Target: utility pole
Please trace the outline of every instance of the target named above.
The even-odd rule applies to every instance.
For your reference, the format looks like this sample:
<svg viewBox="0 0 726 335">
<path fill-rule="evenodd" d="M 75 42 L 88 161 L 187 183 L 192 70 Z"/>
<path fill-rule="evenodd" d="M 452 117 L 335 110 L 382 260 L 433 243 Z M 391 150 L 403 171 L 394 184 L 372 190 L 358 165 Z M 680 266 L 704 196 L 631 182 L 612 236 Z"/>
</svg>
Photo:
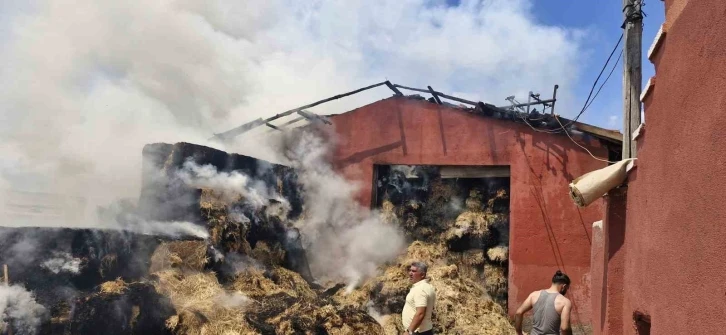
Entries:
<svg viewBox="0 0 726 335">
<path fill-rule="evenodd" d="M 9 286 L 9 281 L 8 268 L 7 264 L 3 264 L 3 268 L 4 282 L 5 286 Z M 8 322 L 6 335 L 12 335 L 12 326 L 10 322 Z"/>
<path fill-rule="evenodd" d="M 624 97 L 623 116 L 623 130 L 622 159 L 632 158 L 636 158 L 636 144 L 632 137 L 634 131 L 638 128 L 641 123 L 641 109 L 640 96 L 642 88 L 642 69 L 641 65 L 642 55 L 642 39 L 643 15 L 642 8 L 643 0 L 623 0 L 623 5 L 624 21 L 623 25 L 625 41 L 624 48 L 624 65 L 623 88 Z"/>
</svg>

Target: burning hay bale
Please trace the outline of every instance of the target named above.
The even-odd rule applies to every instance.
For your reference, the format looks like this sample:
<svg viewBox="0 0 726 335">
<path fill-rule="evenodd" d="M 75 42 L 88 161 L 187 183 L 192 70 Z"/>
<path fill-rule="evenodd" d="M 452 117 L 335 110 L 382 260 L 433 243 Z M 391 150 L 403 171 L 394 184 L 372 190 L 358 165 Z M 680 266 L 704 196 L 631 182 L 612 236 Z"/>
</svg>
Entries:
<svg viewBox="0 0 726 335">
<path fill-rule="evenodd" d="M 491 248 L 487 251 L 487 255 L 489 259 L 493 262 L 495 262 L 502 263 L 507 261 L 508 260 L 508 256 L 509 248 L 505 246 L 499 246 Z"/>
<path fill-rule="evenodd" d="M 400 333 L 397 325 L 391 325 L 392 322 L 400 322 L 400 313 L 410 286 L 406 270 L 413 261 L 419 260 L 429 264 L 428 278 L 436 290 L 437 298 L 433 321 L 436 333 L 447 334 L 514 334 L 514 330 L 509 321 L 503 308 L 492 300 L 487 293 L 487 289 L 476 280 L 460 273 L 459 267 L 469 267 L 465 264 L 446 264 L 451 253 L 444 244 L 432 244 L 416 241 L 409 246 L 406 254 L 399 257 L 396 263 L 386 268 L 383 274 L 371 280 L 349 294 L 338 292 L 334 297 L 339 303 L 355 306 L 362 310 L 367 308 L 366 303 L 359 303 L 369 297 L 375 308 L 384 314 L 386 334 L 396 334 Z"/>
<path fill-rule="evenodd" d="M 149 272 L 153 273 L 172 268 L 196 271 L 200 271 L 204 269 L 209 260 L 207 256 L 207 244 L 203 241 L 174 241 L 160 244 L 151 256 L 151 264 Z"/>
<path fill-rule="evenodd" d="M 267 266 L 279 266 L 283 265 L 285 261 L 285 257 L 286 253 L 281 244 L 277 242 L 273 243 L 269 243 L 264 241 L 258 241 L 251 252 L 251 256 L 258 261 Z"/>
<path fill-rule="evenodd" d="M 112 295 L 115 294 L 122 294 L 128 287 L 126 283 L 120 278 L 115 279 L 117 280 L 105 282 L 100 285 L 100 293 Z"/>
<path fill-rule="evenodd" d="M 317 298 L 317 293 L 312 290 L 307 282 L 297 273 L 281 267 L 275 267 L 270 270 L 265 271 L 255 268 L 250 268 L 239 274 L 231 286 L 233 290 L 238 291 L 252 298 L 258 299 L 278 293 L 283 292 L 292 297 L 307 300 L 312 300 Z"/>
<path fill-rule="evenodd" d="M 155 273 L 156 289 L 169 298 L 176 310 L 176 315 L 168 317 L 165 326 L 175 334 L 246 334 L 254 332 L 244 320 L 244 310 L 241 306 L 221 303 L 227 294 L 213 273 L 203 272 L 182 274 L 179 270 L 165 270 Z"/>
<path fill-rule="evenodd" d="M 231 288 L 253 299 L 259 303 L 252 304 L 246 315 L 246 321 L 261 333 L 291 334 L 308 333 L 318 333 L 323 329 L 329 334 L 349 334 L 353 333 L 374 334 L 383 334 L 382 330 L 376 321 L 363 311 L 353 308 L 339 305 L 318 294 L 299 274 L 281 267 L 274 267 L 267 271 L 251 268 L 238 275 Z"/>
<path fill-rule="evenodd" d="M 158 294 L 152 285 L 143 283 L 125 283 L 120 279 L 101 284 L 99 291 L 81 298 L 76 302 L 67 331 L 72 334 L 109 334 L 113 335 L 142 334 L 170 334 L 165 325 L 166 320 L 174 314 L 174 309 L 168 299 Z"/>
<path fill-rule="evenodd" d="M 486 284 L 486 289 L 489 294 L 494 300 L 503 305 L 506 303 L 507 297 L 507 277 L 505 272 L 502 267 L 496 266 L 489 264 L 485 264 L 484 269 L 485 282 Z"/>
</svg>

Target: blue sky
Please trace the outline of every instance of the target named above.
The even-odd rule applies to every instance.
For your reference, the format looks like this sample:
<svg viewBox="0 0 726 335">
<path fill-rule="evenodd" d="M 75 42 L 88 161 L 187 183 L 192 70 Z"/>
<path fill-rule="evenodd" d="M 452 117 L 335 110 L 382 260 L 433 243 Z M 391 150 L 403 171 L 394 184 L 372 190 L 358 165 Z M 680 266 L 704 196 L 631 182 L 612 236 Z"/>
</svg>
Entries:
<svg viewBox="0 0 726 335">
<path fill-rule="evenodd" d="M 537 19 L 544 24 L 583 29 L 587 30 L 587 36 L 583 43 L 586 51 L 590 53 L 589 57 L 583 58 L 583 65 L 584 70 L 578 81 L 576 92 L 581 105 L 588 93 L 592 84 L 622 32 L 621 26 L 623 19 L 621 1 L 582 1 L 560 0 L 536 0 L 534 4 L 534 13 Z M 622 129 L 622 70 L 622 61 L 593 104 L 580 119 L 584 122 L 608 128 Z M 662 1 L 647 1 L 644 10 L 647 16 L 644 19 L 643 46 L 643 85 L 654 73 L 654 67 L 647 58 L 647 51 L 664 19 L 665 9 Z M 603 75 L 602 81 L 609 72 L 609 68 Z M 617 120 L 612 120 L 612 116 L 617 116 Z"/>
</svg>

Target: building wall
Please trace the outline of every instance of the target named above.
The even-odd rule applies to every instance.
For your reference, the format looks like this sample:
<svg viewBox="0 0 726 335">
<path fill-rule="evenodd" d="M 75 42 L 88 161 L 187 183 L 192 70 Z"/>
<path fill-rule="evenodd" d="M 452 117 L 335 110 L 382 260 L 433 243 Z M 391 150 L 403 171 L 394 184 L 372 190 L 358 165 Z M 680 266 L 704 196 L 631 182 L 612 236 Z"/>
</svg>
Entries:
<svg viewBox="0 0 726 335">
<path fill-rule="evenodd" d="M 635 334 L 633 315 L 637 312 L 650 316 L 652 334 L 692 334 L 723 333 L 723 321 L 726 317 L 726 274 L 724 241 L 726 237 L 726 177 L 726 117 L 726 2 L 722 0 L 671 0 L 664 3 L 666 11 L 666 35 L 653 60 L 656 70 L 655 86 L 644 102 L 646 127 L 638 139 L 638 166 L 629 176 L 622 247 L 622 285 L 611 278 L 612 268 L 607 271 L 609 284 L 622 286 L 607 292 L 609 318 L 603 334 Z M 620 211 L 620 204 L 610 207 L 615 212 Z"/>
<path fill-rule="evenodd" d="M 605 208 L 601 200 L 584 209 L 579 209 L 569 197 L 568 186 L 572 179 L 585 173 L 606 166 L 603 162 L 594 159 L 563 135 L 553 135 L 534 131 L 527 126 L 508 121 L 478 116 L 452 108 L 439 106 L 428 102 L 394 97 L 331 118 L 339 140 L 334 159 L 337 167 L 348 179 L 360 182 L 360 203 L 371 205 L 374 164 L 485 165 L 509 165 L 511 170 L 509 294 L 509 310 L 512 315 L 530 292 L 547 286 L 557 268 L 562 269 L 574 280 L 569 295 L 575 303 L 575 319 L 589 325 L 591 312 L 589 267 L 592 223 L 602 219 Z M 597 141 L 592 139 L 585 142 L 596 156 L 607 157 L 607 150 Z"/>
</svg>

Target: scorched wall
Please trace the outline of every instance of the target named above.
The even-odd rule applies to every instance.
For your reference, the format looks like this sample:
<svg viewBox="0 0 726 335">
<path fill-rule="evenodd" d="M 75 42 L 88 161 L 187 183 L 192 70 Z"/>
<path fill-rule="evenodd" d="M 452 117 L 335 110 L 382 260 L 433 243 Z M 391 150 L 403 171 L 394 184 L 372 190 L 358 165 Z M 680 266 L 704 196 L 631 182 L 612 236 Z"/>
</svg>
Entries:
<svg viewBox="0 0 726 335">
<path fill-rule="evenodd" d="M 726 206 L 726 129 L 726 2 L 722 0 L 670 0 L 664 2 L 666 11 L 665 35 L 652 57 L 656 70 L 655 86 L 644 100 L 646 127 L 637 140 L 638 150 L 637 167 L 630 173 L 625 204 L 614 200 L 611 212 L 623 212 L 626 216 L 624 223 L 615 221 L 609 234 L 611 259 L 607 271 L 607 294 L 598 303 L 607 310 L 600 332 L 606 335 L 635 334 L 633 315 L 639 313 L 650 316 L 651 334 L 693 334 L 724 333 L 723 321 L 726 317 L 726 250 L 723 246 L 726 235 Z M 657 11 L 664 3 L 654 2 Z"/>
<path fill-rule="evenodd" d="M 603 218 L 604 206 L 601 200 L 584 209 L 579 209 L 568 196 L 568 185 L 573 178 L 606 165 L 594 159 L 564 136 L 537 132 L 525 125 L 510 121 L 475 115 L 458 109 L 403 97 L 392 97 L 331 118 L 339 142 L 334 157 L 336 167 L 349 179 L 359 182 L 361 203 L 367 206 L 371 205 L 374 164 L 443 165 L 509 165 L 511 174 L 509 290 L 508 311 L 512 315 L 531 291 L 547 287 L 556 269 L 563 269 L 574 280 L 568 295 L 575 303 L 574 322 L 590 324 L 591 315 L 589 267 L 592 223 Z M 600 157 L 607 157 L 607 149 L 593 138 L 585 142 L 593 153 Z"/>
</svg>

